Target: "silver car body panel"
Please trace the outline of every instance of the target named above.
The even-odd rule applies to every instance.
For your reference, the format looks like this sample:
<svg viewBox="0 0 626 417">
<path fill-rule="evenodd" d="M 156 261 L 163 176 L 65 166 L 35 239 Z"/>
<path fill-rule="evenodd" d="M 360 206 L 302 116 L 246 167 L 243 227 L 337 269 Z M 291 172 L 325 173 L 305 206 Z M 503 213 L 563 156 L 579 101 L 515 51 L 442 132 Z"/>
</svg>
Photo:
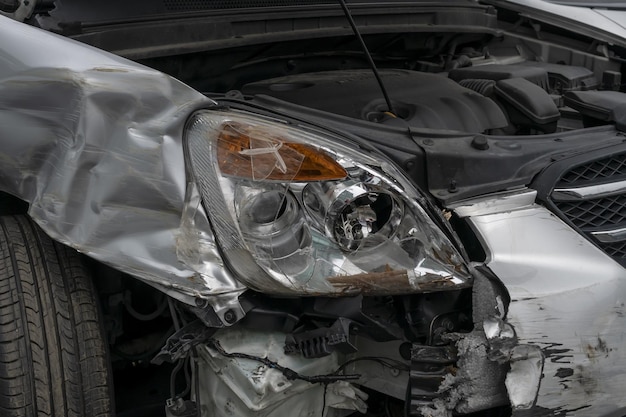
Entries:
<svg viewBox="0 0 626 417">
<path fill-rule="evenodd" d="M 0 189 L 30 203 L 29 214 L 50 236 L 96 259 L 159 287 L 182 301 L 193 303 L 195 297 L 207 297 L 219 294 L 237 295 L 243 288 L 223 266 L 201 205 L 191 191 L 186 198 L 187 183 L 182 143 L 182 131 L 188 117 L 194 110 L 214 103 L 195 90 L 164 74 L 108 53 L 0 16 L 0 38 L 4 40 L 0 56 Z"/>
<path fill-rule="evenodd" d="M 622 10 L 609 10 L 601 8 L 593 8 L 594 12 L 608 19 L 617 25 L 625 29 L 626 31 L 626 11 Z"/>
<path fill-rule="evenodd" d="M 482 214 L 477 209 L 468 219 L 488 252 L 486 264 L 502 281 L 509 291 L 512 301 L 509 308 L 508 321 L 516 330 L 519 342 L 539 346 L 546 358 L 536 407 L 557 411 L 570 416 L 576 410 L 584 415 L 603 415 L 626 406 L 626 350 L 622 349 L 624 343 L 626 323 L 626 270 L 541 205 L 535 204 L 529 206 L 525 200 L 517 209 L 510 206 L 511 198 L 501 200 L 501 196 L 494 196 L 489 211 Z M 503 204 L 500 213 L 493 210 L 500 200 Z M 485 206 L 485 198 L 476 201 L 477 206 Z M 462 209 L 467 210 L 472 204 L 466 201 Z M 528 190 L 520 190 L 519 196 L 528 195 Z"/>
<path fill-rule="evenodd" d="M 594 8 L 573 6 L 557 4 L 542 0 L 486 0 L 485 2 L 517 11 L 534 20 L 543 22 L 581 34 L 600 41 L 621 46 L 626 46 L 626 12 L 615 10 L 606 10 Z"/>
<path fill-rule="evenodd" d="M 195 297 L 207 298 L 218 313 L 233 306 L 244 287 L 224 268 L 196 188 L 187 184 L 181 132 L 192 111 L 215 104 L 198 92 L 164 74 L 88 46 L 0 17 L 0 36 L 4 43 L 0 55 L 0 188 L 30 203 L 29 215 L 55 239 L 117 269 L 140 278 L 185 302 L 193 303 Z M 462 203 L 456 209 L 459 215 L 468 219 L 488 252 L 487 266 L 504 282 L 512 298 L 508 318 L 521 344 L 540 346 L 546 358 L 537 406 L 556 410 L 567 400 L 567 410 L 584 409 L 586 414 L 598 415 L 626 405 L 626 350 L 619 348 L 624 345 L 626 270 L 546 209 L 534 203 L 535 193 L 525 189 Z M 527 370 L 512 366 L 511 379 L 535 381 L 536 364 Z M 337 403 L 359 410 L 358 391 L 338 391 L 350 394 L 339 398 Z M 215 372 L 228 364 L 206 350 L 203 360 Z M 277 376 L 264 370 L 262 388 L 281 389 Z M 519 405 L 526 403 L 534 390 L 509 393 Z M 536 352 L 510 352 L 523 358 L 519 364 L 537 362 Z M 261 353 L 276 350 L 259 343 L 252 346 Z M 626 39 L 626 30 L 613 32 Z M 247 392 L 242 392 L 240 399 L 244 405 Z M 319 393 L 311 392 L 310 398 L 319 399 Z M 338 364 L 330 362 L 329 371 Z"/>
</svg>

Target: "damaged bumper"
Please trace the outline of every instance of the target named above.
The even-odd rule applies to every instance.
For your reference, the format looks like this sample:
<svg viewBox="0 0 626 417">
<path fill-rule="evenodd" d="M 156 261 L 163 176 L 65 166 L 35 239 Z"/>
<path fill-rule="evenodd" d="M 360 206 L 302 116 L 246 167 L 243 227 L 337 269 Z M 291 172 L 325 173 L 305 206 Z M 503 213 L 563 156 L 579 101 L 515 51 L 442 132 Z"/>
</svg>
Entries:
<svg viewBox="0 0 626 417">
<path fill-rule="evenodd" d="M 534 406 L 539 388 L 544 362 L 544 357 L 539 347 L 528 344 L 520 344 L 514 328 L 506 319 L 507 308 L 502 299 L 507 295 L 499 292 L 503 289 L 486 274 L 477 272 L 477 277 L 473 295 L 473 304 L 483 306 L 474 310 L 475 329 L 468 333 L 449 333 L 442 338 L 450 344 L 443 346 L 414 346 L 411 357 L 412 363 L 411 373 L 409 415 L 439 417 L 450 416 L 454 413 L 466 414 L 501 406 L 509 406 L 514 410 L 525 410 Z"/>
<path fill-rule="evenodd" d="M 520 345 L 511 326 L 501 320 L 491 319 L 484 323 L 486 332 L 498 331 L 487 336 L 482 330 L 464 334 L 453 334 L 448 336 L 454 343 L 456 353 L 452 356 L 446 348 L 422 347 L 414 350 L 412 356 L 410 416 L 449 417 L 453 412 L 466 414 L 501 406 L 511 406 L 513 410 L 525 410 L 531 408 L 535 403 L 541 379 L 544 359 L 543 355 L 539 347 L 531 345 Z M 419 387 L 428 382 L 437 389 L 433 392 L 428 392 Z"/>
<path fill-rule="evenodd" d="M 290 415 L 302 416 L 309 415 L 345 416 L 355 411 L 366 412 L 368 408 L 367 397 L 374 391 L 405 402 L 404 415 L 420 417 L 446 417 L 500 408 L 509 408 L 515 411 L 526 410 L 535 405 L 544 364 L 544 354 L 538 346 L 520 343 L 515 330 L 505 317 L 507 308 L 506 295 L 496 279 L 476 269 L 472 302 L 482 307 L 474 309 L 474 330 L 460 331 L 463 326 L 448 312 L 436 316 L 428 325 L 430 334 L 418 341 L 410 342 L 400 334 L 392 334 L 394 328 L 401 330 L 396 319 L 365 322 L 372 312 L 363 297 L 356 298 L 316 300 L 311 308 L 304 308 L 300 317 L 292 322 L 306 322 L 308 317 L 316 316 L 322 322 L 322 306 L 328 320 L 342 303 L 342 313 L 351 317 L 339 317 L 332 326 L 308 331 L 292 327 L 282 314 L 296 314 L 295 308 L 288 312 L 277 309 L 271 312 L 259 307 L 249 310 L 245 319 L 237 326 L 209 332 L 201 325 L 192 333 L 178 335 L 180 341 L 189 345 L 181 350 L 179 343 L 171 343 L 177 348 L 163 351 L 161 356 L 167 360 L 181 359 L 177 352 L 195 350 L 199 373 L 199 402 L 205 415 L 275 416 Z"/>
<path fill-rule="evenodd" d="M 367 412 L 367 395 L 363 389 L 376 387 L 376 382 L 367 377 L 368 367 L 348 367 L 344 372 L 348 380 L 338 380 L 337 369 L 343 369 L 341 363 L 358 360 L 360 356 L 345 356 L 337 352 L 316 360 L 305 359 L 283 353 L 285 335 L 278 333 L 258 333 L 229 330 L 216 336 L 220 350 L 205 345 L 200 351 L 201 401 L 205 415 L 230 414 L 244 416 L 316 415 L 335 416 L 347 415 L 354 411 Z M 514 409 L 526 409 L 532 406 L 536 397 L 543 364 L 543 355 L 538 347 L 516 345 L 514 339 L 499 338 L 490 340 L 481 331 L 452 335 L 453 344 L 438 347 L 418 345 L 411 346 L 410 370 L 387 370 L 381 365 L 379 378 L 391 386 L 406 383 L 406 416 L 448 417 L 458 413 L 465 414 L 512 404 Z M 327 380 L 314 383 L 297 378 L 245 356 L 271 359 L 298 374 L 310 375 L 322 373 L 327 376 Z M 235 359 L 224 357 L 226 351 L 244 353 Z M 246 339 L 246 348 L 242 350 L 241 339 Z M 391 389 L 390 395 L 399 395 Z M 508 391 L 504 389 L 505 380 Z"/>
<path fill-rule="evenodd" d="M 544 207 L 536 203 L 537 191 L 524 189 L 459 204 L 455 209 L 456 213 L 469 221 L 487 251 L 487 265 L 506 287 L 511 299 L 507 320 L 514 327 L 519 343 L 531 345 L 540 349 L 545 359 L 537 401 L 531 409 L 514 415 L 532 416 L 536 415 L 591 416 L 622 415 L 626 406 L 624 373 L 625 353 L 620 347 L 623 343 L 626 323 L 623 312 L 626 289 L 626 273 L 622 266 Z M 511 373 L 533 373 L 535 368 L 512 362 Z M 515 390 L 519 386 L 506 380 L 512 402 L 526 397 Z"/>
</svg>

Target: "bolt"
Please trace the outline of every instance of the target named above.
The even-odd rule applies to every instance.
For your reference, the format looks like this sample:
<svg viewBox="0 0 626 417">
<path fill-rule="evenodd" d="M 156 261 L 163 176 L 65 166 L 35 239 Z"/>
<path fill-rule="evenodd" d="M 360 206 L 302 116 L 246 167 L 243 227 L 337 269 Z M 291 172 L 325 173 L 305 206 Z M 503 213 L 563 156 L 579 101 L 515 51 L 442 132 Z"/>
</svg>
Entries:
<svg viewBox="0 0 626 417">
<path fill-rule="evenodd" d="M 199 308 L 206 308 L 208 304 L 208 301 L 205 299 L 200 298 L 196 298 L 195 301 L 196 306 Z"/>
<path fill-rule="evenodd" d="M 472 147 L 479 150 L 485 150 L 489 149 L 489 145 L 488 141 L 486 137 L 482 135 L 478 135 L 473 138 L 473 139 L 471 143 Z"/>
<path fill-rule="evenodd" d="M 456 180 L 452 179 L 450 182 L 449 189 L 448 187 L 448 192 L 452 193 L 456 193 L 458 190 Z"/>
<path fill-rule="evenodd" d="M 232 310 L 228 310 L 225 312 L 223 317 L 225 322 L 229 324 L 233 324 L 236 321 L 237 317 L 234 311 L 231 309 Z"/>
</svg>

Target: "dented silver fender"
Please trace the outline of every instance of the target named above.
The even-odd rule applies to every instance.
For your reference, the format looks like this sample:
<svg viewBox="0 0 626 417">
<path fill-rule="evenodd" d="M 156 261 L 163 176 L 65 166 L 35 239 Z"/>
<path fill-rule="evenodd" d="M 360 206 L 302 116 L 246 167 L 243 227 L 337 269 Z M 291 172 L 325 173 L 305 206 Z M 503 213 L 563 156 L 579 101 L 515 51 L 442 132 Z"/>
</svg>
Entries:
<svg viewBox="0 0 626 417">
<path fill-rule="evenodd" d="M 207 297 L 218 294 L 239 294 L 243 288 L 222 266 L 216 247 L 211 245 L 211 233 L 205 216 L 193 215 L 195 231 L 191 233 L 181 222 L 185 208 L 187 184 L 181 134 L 191 112 L 214 103 L 184 84 L 162 73 L 94 48 L 11 20 L 0 15 L 0 37 L 3 41 L 0 60 L 0 189 L 30 203 L 29 215 L 53 238 L 117 269 L 137 277 L 188 303 L 193 303 L 195 297 Z M 181 261 L 177 252 L 182 246 L 188 259 L 200 245 L 206 259 L 200 271 Z M 203 208 L 197 203 L 186 210 L 195 214 Z M 189 239 L 202 240 L 201 245 Z M 193 205 L 193 195 L 187 201 Z"/>
</svg>

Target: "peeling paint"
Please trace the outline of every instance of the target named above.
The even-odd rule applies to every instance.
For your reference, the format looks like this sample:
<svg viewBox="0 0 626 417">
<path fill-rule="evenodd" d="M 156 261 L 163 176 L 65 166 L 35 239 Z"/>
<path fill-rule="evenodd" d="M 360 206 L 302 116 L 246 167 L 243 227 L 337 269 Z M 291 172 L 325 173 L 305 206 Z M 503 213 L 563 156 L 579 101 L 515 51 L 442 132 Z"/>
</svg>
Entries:
<svg viewBox="0 0 626 417">
<path fill-rule="evenodd" d="M 570 377 L 574 374 L 574 370 L 570 368 L 558 368 L 554 376 L 558 378 L 562 378 L 562 379 Z"/>
<path fill-rule="evenodd" d="M 602 356 L 609 358 L 609 353 L 613 350 L 607 346 L 606 342 L 602 338 L 598 336 L 595 342 L 590 343 L 588 342 L 583 345 L 583 348 L 587 355 L 588 359 L 594 360 Z"/>
<path fill-rule="evenodd" d="M 544 355 L 550 362 L 555 363 L 560 363 L 567 364 L 571 363 L 571 359 L 574 356 L 570 353 L 574 349 L 561 348 L 559 347 L 564 345 L 561 343 L 547 343 L 546 347 L 542 348 Z"/>
<path fill-rule="evenodd" d="M 488 359 L 489 344 L 482 331 L 475 331 L 468 334 L 449 335 L 457 339 L 456 343 L 458 354 L 457 370 L 455 375 L 447 375 L 439 387 L 440 398 L 435 399 L 432 407 L 424 407 L 420 410 L 425 416 L 436 417 L 451 417 L 454 412 L 467 413 L 499 405 L 505 405 L 509 402 L 506 393 L 502 390 L 507 367 Z"/>
<path fill-rule="evenodd" d="M 401 270 L 390 270 L 392 271 L 366 273 L 362 274 L 340 276 L 328 278 L 327 281 L 335 287 L 342 289 L 342 293 L 350 294 L 354 293 L 382 295 L 383 294 L 398 295 L 416 291 L 431 292 L 457 289 L 470 286 L 470 281 L 461 286 L 456 282 L 456 278 L 452 276 L 443 276 L 432 274 L 425 274 L 416 278 L 412 278 L 408 275 L 413 271 Z"/>
<path fill-rule="evenodd" d="M 520 343 L 538 345 L 546 359 L 536 405 L 527 411 L 515 411 L 514 416 L 553 416 L 581 417 L 610 415 L 617 410 L 626 410 L 626 349 L 620 349 L 626 341 L 626 320 L 624 310 L 626 299 L 626 270 L 544 208 L 535 204 L 517 210 L 469 218 L 488 250 L 488 266 L 507 288 L 512 299 L 506 320 L 514 327 Z"/>
</svg>

